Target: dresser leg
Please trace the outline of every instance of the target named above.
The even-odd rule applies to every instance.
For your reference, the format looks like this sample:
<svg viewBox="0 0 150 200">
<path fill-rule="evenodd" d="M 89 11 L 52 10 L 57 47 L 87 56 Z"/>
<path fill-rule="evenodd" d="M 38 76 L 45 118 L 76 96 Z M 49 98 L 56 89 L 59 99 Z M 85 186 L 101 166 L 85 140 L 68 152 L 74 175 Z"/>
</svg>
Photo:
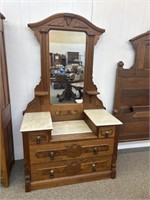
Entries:
<svg viewBox="0 0 150 200">
<path fill-rule="evenodd" d="M 25 190 L 26 192 L 30 192 L 31 190 L 31 180 L 30 171 L 30 167 L 29 167 L 25 165 L 24 167 L 25 177 Z"/>
<path fill-rule="evenodd" d="M 114 179 L 116 178 L 116 170 L 112 170 L 111 178 Z"/>
<path fill-rule="evenodd" d="M 24 167 L 25 183 L 25 190 L 26 192 L 30 192 L 31 190 L 31 174 L 30 165 L 29 150 L 29 140 L 28 133 L 24 133 L 26 134 L 23 134 L 23 138 L 24 152 Z"/>
<path fill-rule="evenodd" d="M 30 182 L 29 181 L 25 181 L 25 192 L 30 192 L 31 190 Z"/>
<path fill-rule="evenodd" d="M 113 156 L 112 161 L 112 171 L 111 178 L 114 179 L 116 178 L 116 164 L 117 156 Z"/>
<path fill-rule="evenodd" d="M 3 183 L 5 187 L 9 187 L 9 180 L 7 175 L 5 175 L 2 179 L 2 183 Z"/>
</svg>

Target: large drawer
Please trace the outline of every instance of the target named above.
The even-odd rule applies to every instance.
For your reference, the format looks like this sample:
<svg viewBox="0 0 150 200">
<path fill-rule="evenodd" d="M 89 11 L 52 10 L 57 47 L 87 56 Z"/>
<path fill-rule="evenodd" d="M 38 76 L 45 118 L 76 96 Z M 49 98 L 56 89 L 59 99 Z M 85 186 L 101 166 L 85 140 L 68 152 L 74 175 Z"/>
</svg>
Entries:
<svg viewBox="0 0 150 200">
<path fill-rule="evenodd" d="M 94 140 L 80 141 L 71 142 L 51 143 L 43 145 L 32 145 L 28 148 L 30 148 L 30 162 L 31 164 L 40 163 L 44 163 L 57 161 L 64 160 L 70 160 L 76 158 L 83 158 L 96 156 L 113 155 L 114 141 L 113 139 L 92 139 Z"/>
<path fill-rule="evenodd" d="M 31 180 L 34 181 L 50 179 L 58 178 L 62 177 L 78 175 L 91 173 L 98 172 L 109 171 L 111 170 L 112 156 L 107 156 L 103 157 L 85 158 L 76 160 L 60 161 L 52 163 L 48 163 L 31 165 Z"/>
</svg>

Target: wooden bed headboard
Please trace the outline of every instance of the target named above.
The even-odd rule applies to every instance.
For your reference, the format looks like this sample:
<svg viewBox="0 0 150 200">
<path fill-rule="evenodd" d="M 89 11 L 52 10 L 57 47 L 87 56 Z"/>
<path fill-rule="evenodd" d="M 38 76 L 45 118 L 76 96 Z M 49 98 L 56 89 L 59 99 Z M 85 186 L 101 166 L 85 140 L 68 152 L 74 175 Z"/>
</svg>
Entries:
<svg viewBox="0 0 150 200">
<path fill-rule="evenodd" d="M 131 43 L 135 51 L 135 56 L 134 65 L 129 69 L 123 69 L 124 64 L 122 61 L 118 62 L 116 77 L 115 95 L 114 100 L 113 114 L 124 123 L 118 130 L 119 132 L 119 140 L 122 141 L 140 140 L 149 138 L 149 85 L 150 53 L 150 31 L 147 32 L 140 35 L 130 40 Z"/>
</svg>

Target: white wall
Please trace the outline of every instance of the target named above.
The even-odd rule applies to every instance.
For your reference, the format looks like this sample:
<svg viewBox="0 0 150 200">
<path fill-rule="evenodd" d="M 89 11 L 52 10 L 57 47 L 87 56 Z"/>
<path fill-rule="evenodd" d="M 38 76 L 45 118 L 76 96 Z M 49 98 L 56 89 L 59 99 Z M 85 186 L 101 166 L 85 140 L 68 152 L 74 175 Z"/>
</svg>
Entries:
<svg viewBox="0 0 150 200">
<path fill-rule="evenodd" d="M 22 112 L 26 107 L 29 101 L 31 101 L 34 96 L 34 89 L 40 80 L 40 52 L 39 45 L 35 38 L 33 33 L 27 26 L 28 23 L 36 22 L 58 12 L 72 12 L 83 16 L 101 28 L 106 29 L 106 32 L 102 35 L 95 48 L 93 79 L 101 94 L 99 95 L 108 111 L 112 111 L 113 103 L 115 79 L 116 64 L 119 60 L 123 60 L 126 68 L 131 67 L 134 61 L 134 52 L 128 40 L 136 36 L 149 30 L 149 0 L 88 0 L 84 1 L 82 0 L 78 1 L 70 0 L 55 0 L 57 1 L 49 0 L 0 0 L 0 12 L 7 18 L 4 22 L 8 70 L 11 102 L 15 153 L 15 159 L 19 159 L 23 158 L 22 143 L 21 133 L 19 131 L 22 118 Z M 131 148 L 140 143 L 135 142 L 130 145 Z M 127 144 L 121 145 L 120 143 L 119 147 L 123 146 L 127 148 Z M 141 144 L 147 145 L 149 142 L 142 142 Z"/>
</svg>

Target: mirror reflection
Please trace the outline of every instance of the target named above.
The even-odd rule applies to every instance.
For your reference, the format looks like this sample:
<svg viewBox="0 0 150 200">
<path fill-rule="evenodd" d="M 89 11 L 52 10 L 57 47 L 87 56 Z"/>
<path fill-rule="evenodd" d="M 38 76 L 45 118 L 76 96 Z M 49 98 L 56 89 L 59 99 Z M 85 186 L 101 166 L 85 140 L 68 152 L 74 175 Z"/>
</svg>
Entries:
<svg viewBox="0 0 150 200">
<path fill-rule="evenodd" d="M 50 100 L 52 104 L 59 103 L 82 103 L 83 99 L 84 79 L 85 57 L 86 39 L 86 34 L 82 32 L 67 31 L 63 31 L 51 30 L 49 33 L 49 43 L 50 71 Z"/>
</svg>

